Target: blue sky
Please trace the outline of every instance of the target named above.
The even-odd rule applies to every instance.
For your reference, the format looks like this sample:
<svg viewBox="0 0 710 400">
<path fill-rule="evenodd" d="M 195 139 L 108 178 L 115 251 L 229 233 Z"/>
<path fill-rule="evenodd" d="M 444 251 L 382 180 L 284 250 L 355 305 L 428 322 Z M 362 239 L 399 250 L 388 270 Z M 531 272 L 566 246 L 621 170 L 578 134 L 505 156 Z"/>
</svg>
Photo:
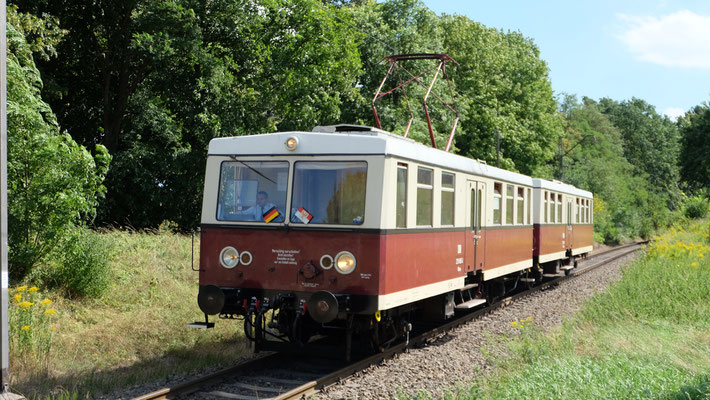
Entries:
<svg viewBox="0 0 710 400">
<path fill-rule="evenodd" d="M 586 1 L 542 1 L 502 0 L 496 1 L 424 0 L 424 4 L 437 13 L 462 14 L 487 26 L 505 30 L 518 30 L 535 42 L 540 49 L 542 58 L 548 63 L 552 86 L 556 93 L 564 92 L 597 99 L 605 97 L 621 100 L 637 97 L 653 104 L 658 112 L 674 117 L 705 101 L 710 102 L 710 1 L 612 1 L 608 0 Z"/>
</svg>

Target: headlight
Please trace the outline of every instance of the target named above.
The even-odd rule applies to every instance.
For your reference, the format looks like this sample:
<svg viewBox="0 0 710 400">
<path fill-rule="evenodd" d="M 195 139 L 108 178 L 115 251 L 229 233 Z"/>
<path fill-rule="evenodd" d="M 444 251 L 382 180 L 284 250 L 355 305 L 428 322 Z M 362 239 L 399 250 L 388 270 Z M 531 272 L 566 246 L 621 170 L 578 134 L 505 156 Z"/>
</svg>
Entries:
<svg viewBox="0 0 710 400">
<path fill-rule="evenodd" d="M 289 151 L 295 151 L 298 146 L 299 141 L 297 137 L 293 136 L 287 139 L 285 143 L 286 147 Z"/>
<path fill-rule="evenodd" d="M 253 260 L 253 258 L 252 254 L 248 251 L 242 251 L 239 256 L 239 261 L 242 265 L 247 266 L 251 264 Z"/>
<path fill-rule="evenodd" d="M 220 254 L 220 262 L 222 266 L 228 269 L 233 268 L 238 265 L 239 261 L 239 254 L 235 248 L 231 247 L 225 247 Z"/>
<path fill-rule="evenodd" d="M 336 255 L 335 260 L 335 266 L 338 271 L 343 274 L 347 274 L 352 273 L 356 266 L 356 260 L 352 253 L 346 251 L 342 251 Z"/>
<path fill-rule="evenodd" d="M 323 255 L 320 260 L 320 266 L 324 269 L 329 269 L 333 267 L 334 262 L 333 258 L 329 255 Z"/>
</svg>

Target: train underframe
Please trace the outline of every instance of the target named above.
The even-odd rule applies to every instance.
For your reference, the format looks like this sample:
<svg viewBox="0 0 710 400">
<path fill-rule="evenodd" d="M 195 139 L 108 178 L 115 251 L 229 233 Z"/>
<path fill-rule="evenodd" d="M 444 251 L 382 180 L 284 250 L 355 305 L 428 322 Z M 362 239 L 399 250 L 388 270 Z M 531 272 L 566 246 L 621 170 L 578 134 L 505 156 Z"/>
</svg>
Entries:
<svg viewBox="0 0 710 400">
<path fill-rule="evenodd" d="M 286 292 L 274 290 L 223 288 L 211 285 L 201 287 L 198 301 L 205 314 L 218 314 L 220 318 L 242 320 L 245 335 L 254 345 L 255 351 L 291 349 L 304 349 L 311 338 L 319 336 L 344 336 L 344 358 L 349 359 L 352 352 L 354 337 L 361 349 L 381 351 L 399 340 L 407 340 L 413 323 L 445 321 L 455 315 L 456 310 L 471 308 L 466 306 L 473 304 L 493 303 L 513 292 L 530 288 L 542 282 L 546 274 L 569 273 L 577 264 L 577 258 L 587 255 L 570 256 L 566 258 L 546 263 L 495 279 L 484 281 L 481 274 L 470 274 L 466 279 L 464 288 L 434 296 L 420 301 L 381 311 L 377 310 L 376 296 L 334 294 L 326 291 L 312 292 Z"/>
</svg>

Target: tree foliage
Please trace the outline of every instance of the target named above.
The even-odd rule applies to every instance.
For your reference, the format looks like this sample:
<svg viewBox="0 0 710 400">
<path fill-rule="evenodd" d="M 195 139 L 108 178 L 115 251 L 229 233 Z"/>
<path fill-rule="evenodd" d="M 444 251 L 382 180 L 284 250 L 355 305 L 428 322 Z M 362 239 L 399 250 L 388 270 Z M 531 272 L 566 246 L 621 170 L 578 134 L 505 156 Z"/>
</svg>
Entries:
<svg viewBox="0 0 710 400">
<path fill-rule="evenodd" d="M 692 191 L 697 191 L 703 189 L 710 189 L 710 105 L 704 103 L 695 107 L 678 121 L 681 135 L 680 168 L 682 177 Z"/>
<path fill-rule="evenodd" d="M 398 53 L 447 53 L 458 63 L 447 63 L 447 71 L 455 89 L 455 98 L 461 118 L 455 141 L 456 153 L 490 162 L 496 161 L 496 131 L 501 133 L 501 166 L 529 174 L 541 169 L 553 154 L 555 141 L 561 133 L 561 121 L 556 112 L 556 104 L 550 84 L 547 65 L 540 57 L 537 46 L 519 32 L 502 32 L 485 26 L 461 15 L 446 15 L 438 16 L 417 0 L 395 0 L 382 3 L 370 1 L 348 8 L 356 23 L 360 34 L 366 33 L 359 46 L 364 69 L 357 80 L 363 97 L 345 111 L 346 120 L 368 124 L 374 124 L 369 102 L 387 70 L 387 65 L 380 62 L 385 56 Z M 402 132 L 410 115 L 403 96 L 396 94 L 377 102 L 384 129 L 396 132 Z M 415 119 L 411 135 L 416 140 L 429 143 L 429 135 L 420 103 L 426 88 L 419 85 L 406 87 Z M 453 123 L 453 115 L 441 105 L 430 101 L 438 146 L 443 148 Z M 441 81 L 434 89 L 446 101 L 450 101 L 446 86 Z M 412 72 L 425 70 L 431 65 L 417 66 L 411 62 L 404 66 Z M 392 87 L 410 77 L 405 74 L 390 78 Z M 429 74 L 421 80 L 428 83 Z"/>
<path fill-rule="evenodd" d="M 81 144 L 104 143 L 115 158 L 107 179 L 108 193 L 99 210 L 99 220 L 104 223 L 130 224 L 136 227 L 156 226 L 165 219 L 174 220 L 186 227 L 195 225 L 199 218 L 202 185 L 207 144 L 213 137 L 260 133 L 283 129 L 311 129 L 314 125 L 338 121 L 342 101 L 357 94 L 353 83 L 360 66 L 355 41 L 340 28 L 338 20 L 348 17 L 334 6 L 324 6 L 317 0 L 266 0 L 254 2 L 179 0 L 136 0 L 121 2 L 97 0 L 89 2 L 32 0 L 22 3 L 28 11 L 55 15 L 68 33 L 58 47 L 59 58 L 40 65 L 49 82 L 44 94 L 56 110 L 62 127 L 69 130 Z"/>
<path fill-rule="evenodd" d="M 611 121 L 613 117 L 602 112 L 603 105 L 585 97 L 580 104 L 573 96 L 567 96 L 561 106 L 566 118 L 565 132 L 562 151 L 567 153 L 563 161 L 563 176 L 565 181 L 594 193 L 596 201 L 594 223 L 598 241 L 617 242 L 624 238 L 647 237 L 656 229 L 664 226 L 669 222 L 670 214 L 667 204 L 667 194 L 651 183 L 651 176 L 626 158 L 625 154 L 634 145 L 627 140 L 623 130 Z M 677 176 L 674 181 L 667 182 L 665 187 L 677 187 Z M 655 118 L 652 114 L 646 118 Z M 642 119 L 639 123 L 646 124 Z"/>
<path fill-rule="evenodd" d="M 678 127 L 643 100 L 582 99 L 567 97 L 559 107 L 551 87 L 548 68 L 533 40 L 518 32 L 505 32 L 487 27 L 462 15 L 437 15 L 418 0 L 256 0 L 242 3 L 230 0 L 130 0 L 116 3 L 104 0 L 24 0 L 20 8 L 42 18 L 26 19 L 28 24 L 44 26 L 49 35 L 29 35 L 46 85 L 41 93 L 56 112 L 59 125 L 82 145 L 104 144 L 114 158 L 106 179 L 108 190 L 98 209 L 99 223 L 152 228 L 169 219 L 186 229 L 198 224 L 207 144 L 214 137 L 266 133 L 279 130 L 310 130 L 316 125 L 347 123 L 374 125 L 371 100 L 388 68 L 383 57 L 400 53 L 447 53 L 458 63 L 448 63 L 446 72 L 455 88 L 453 100 L 441 79 L 433 89 L 446 103 L 456 102 L 460 118 L 453 152 L 492 163 L 496 161 L 496 131 L 501 136 L 501 167 L 545 178 L 562 173 L 565 180 L 597 194 L 597 228 L 603 241 L 646 235 L 666 222 L 680 201 L 678 157 L 682 156 L 683 176 L 692 188 L 707 187 L 705 163 L 690 163 L 702 157 L 708 117 L 707 104 L 682 119 L 683 147 L 681 154 Z M 412 111 L 415 121 L 408 136 L 422 142 L 430 141 L 421 102 L 427 85 L 415 84 L 376 102 L 384 129 L 402 134 Z M 455 116 L 433 98 L 429 101 L 437 146 L 444 147 Z M 403 66 L 415 74 L 434 65 L 430 62 L 404 62 Z M 385 91 L 410 78 L 403 69 L 389 79 Z M 433 77 L 431 71 L 420 80 L 426 84 Z M 562 153 L 564 166 L 560 172 L 557 160 Z"/>
<path fill-rule="evenodd" d="M 10 273 L 13 279 L 21 279 L 67 235 L 75 226 L 94 217 L 98 199 L 105 189 L 102 183 L 111 158 L 103 146 L 97 146 L 94 158 L 84 147 L 78 145 L 68 133 L 61 133 L 52 110 L 41 98 L 42 81 L 33 59 L 33 50 L 38 51 L 38 56 L 45 57 L 53 55 L 53 44 L 62 33 L 52 21 L 16 12 L 12 6 L 8 10 L 7 38 L 8 42 L 7 67 L 8 135 L 8 228 Z"/>
<path fill-rule="evenodd" d="M 653 106 L 640 99 L 634 98 L 628 101 L 618 102 L 604 97 L 599 103 L 601 111 L 608 116 L 611 122 L 621 130 L 624 141 L 624 156 L 635 168 L 635 174 L 643 174 L 647 176 L 649 184 L 649 190 L 664 200 L 670 208 L 674 208 L 678 205 L 679 197 L 679 171 L 678 167 L 679 145 L 679 134 L 677 126 L 666 117 L 658 114 Z"/>
</svg>

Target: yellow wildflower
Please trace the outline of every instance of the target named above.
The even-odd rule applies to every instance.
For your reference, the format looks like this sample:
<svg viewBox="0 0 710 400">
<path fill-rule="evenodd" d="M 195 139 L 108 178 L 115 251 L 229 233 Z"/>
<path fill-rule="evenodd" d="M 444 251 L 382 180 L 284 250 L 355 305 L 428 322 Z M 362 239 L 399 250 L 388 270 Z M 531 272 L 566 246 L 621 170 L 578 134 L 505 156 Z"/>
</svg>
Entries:
<svg viewBox="0 0 710 400">
<path fill-rule="evenodd" d="M 52 300 L 50 299 L 45 299 L 41 301 L 41 304 L 46 305 L 48 305 L 52 303 Z"/>
<path fill-rule="evenodd" d="M 55 314 L 55 310 L 53 309 L 48 309 L 44 311 L 44 314 L 47 315 L 53 315 Z"/>
<path fill-rule="evenodd" d="M 16 289 L 18 292 L 22 292 L 27 289 L 27 286 L 21 286 Z"/>
<path fill-rule="evenodd" d="M 18 293 L 13 296 L 13 297 L 16 302 L 20 302 L 20 301 L 22 298 L 22 294 Z"/>
<path fill-rule="evenodd" d="M 697 267 L 698 263 L 697 265 L 697 262 L 692 262 L 691 265 L 693 267 Z"/>
<path fill-rule="evenodd" d="M 36 303 L 25 301 L 23 302 L 18 303 L 19 306 L 25 309 L 28 309 Z"/>
<path fill-rule="evenodd" d="M 26 325 L 22 327 L 21 330 L 26 331 L 30 330 L 30 326 L 28 325 Z"/>
<path fill-rule="evenodd" d="M 50 330 L 51 331 L 53 332 L 57 329 L 55 327 L 51 327 Z"/>
<path fill-rule="evenodd" d="M 34 286 L 30 288 L 29 287 L 28 292 L 36 292 L 40 289 L 38 287 Z"/>
<path fill-rule="evenodd" d="M 519 323 L 517 321 L 513 321 L 511 324 L 512 327 L 516 328 L 520 327 Z"/>
</svg>

